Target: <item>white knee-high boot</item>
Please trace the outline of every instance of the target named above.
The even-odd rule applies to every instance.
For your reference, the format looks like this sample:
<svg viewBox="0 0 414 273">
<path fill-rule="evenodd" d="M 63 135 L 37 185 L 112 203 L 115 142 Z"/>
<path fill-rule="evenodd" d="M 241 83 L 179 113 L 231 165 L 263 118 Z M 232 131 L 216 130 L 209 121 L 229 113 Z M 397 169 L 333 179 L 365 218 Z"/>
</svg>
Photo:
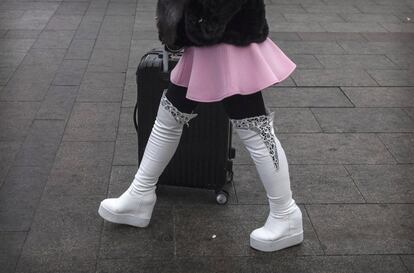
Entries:
<svg viewBox="0 0 414 273">
<path fill-rule="evenodd" d="M 125 192 L 119 198 L 107 198 L 101 202 L 98 212 L 101 217 L 110 222 L 130 225 L 138 227 L 147 227 L 149 224 L 156 201 L 156 185 L 160 176 L 173 156 L 178 146 L 181 137 L 184 124 L 189 126 L 188 122 L 199 114 L 193 113 L 183 113 L 173 106 L 166 96 L 166 90 L 164 90 L 159 105 L 157 115 L 138 170 L 133 181 Z"/>
<path fill-rule="evenodd" d="M 273 122 L 274 114 L 266 107 L 267 115 L 264 115 L 242 119 L 230 119 L 238 135 L 244 144 L 255 164 L 260 178 L 266 191 L 270 209 L 270 212 L 263 226 L 252 231 L 250 235 L 250 246 L 258 250 L 265 251 L 275 251 L 301 243 L 303 239 L 302 212 L 292 197 L 288 164 L 284 150 L 275 134 Z"/>
</svg>

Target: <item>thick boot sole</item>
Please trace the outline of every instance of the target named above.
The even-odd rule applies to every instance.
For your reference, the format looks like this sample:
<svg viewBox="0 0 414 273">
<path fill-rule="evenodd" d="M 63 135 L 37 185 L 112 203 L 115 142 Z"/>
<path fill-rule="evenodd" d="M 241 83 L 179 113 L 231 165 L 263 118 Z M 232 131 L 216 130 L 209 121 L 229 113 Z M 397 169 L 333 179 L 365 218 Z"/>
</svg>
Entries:
<svg viewBox="0 0 414 273">
<path fill-rule="evenodd" d="M 98 210 L 99 215 L 106 220 L 113 223 L 131 225 L 131 226 L 140 227 L 146 227 L 149 225 L 150 219 L 142 219 L 130 214 L 118 214 L 111 211 L 106 208 L 101 204 Z"/>
<path fill-rule="evenodd" d="M 255 249 L 266 252 L 270 252 L 279 250 L 292 246 L 299 244 L 303 241 L 303 230 L 302 232 L 295 234 L 291 235 L 288 237 L 281 238 L 277 240 L 271 241 L 265 240 L 261 240 L 250 237 L 250 246 Z"/>
</svg>

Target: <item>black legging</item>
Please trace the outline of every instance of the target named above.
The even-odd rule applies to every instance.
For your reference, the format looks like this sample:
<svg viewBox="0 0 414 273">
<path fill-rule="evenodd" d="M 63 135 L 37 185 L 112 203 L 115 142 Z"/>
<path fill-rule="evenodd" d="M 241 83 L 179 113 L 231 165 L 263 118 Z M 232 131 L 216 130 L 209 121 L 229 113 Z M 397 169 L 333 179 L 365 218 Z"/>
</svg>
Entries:
<svg viewBox="0 0 414 273">
<path fill-rule="evenodd" d="M 223 105 L 224 109 L 230 119 L 241 119 L 254 116 L 265 115 L 266 113 L 264 101 L 262 95 L 262 90 L 252 94 L 246 95 L 237 94 L 225 98 L 221 101 Z M 176 108 L 182 112 L 187 113 L 191 113 L 199 103 L 198 101 L 194 101 L 186 98 L 187 88 L 188 87 L 184 87 L 176 85 L 169 81 L 168 91 L 167 89 L 166 96 Z"/>
</svg>

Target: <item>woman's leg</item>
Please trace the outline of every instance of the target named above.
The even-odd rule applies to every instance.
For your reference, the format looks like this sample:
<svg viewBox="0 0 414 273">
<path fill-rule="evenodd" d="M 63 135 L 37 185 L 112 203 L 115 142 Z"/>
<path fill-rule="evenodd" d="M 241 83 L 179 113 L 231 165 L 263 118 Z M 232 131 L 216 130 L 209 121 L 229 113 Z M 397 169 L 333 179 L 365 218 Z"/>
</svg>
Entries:
<svg viewBox="0 0 414 273">
<path fill-rule="evenodd" d="M 244 144 L 255 164 L 260 178 L 265 188 L 270 208 L 270 212 L 268 217 L 264 226 L 253 231 L 250 235 L 250 244 L 253 248 L 264 251 L 274 251 L 294 245 L 303 241 L 302 214 L 292 197 L 288 164 L 284 149 L 275 134 L 273 121 L 274 115 L 265 105 L 263 99 L 261 90 L 256 93 L 248 95 L 234 95 L 223 100 L 223 105 L 237 133 Z"/>
<path fill-rule="evenodd" d="M 187 87 L 184 87 L 176 85 L 169 81 L 169 85 L 166 94 L 166 96 L 171 103 L 179 110 L 186 113 L 191 113 L 195 109 L 199 102 L 197 101 L 190 100 L 186 98 L 187 91 Z"/>
<path fill-rule="evenodd" d="M 132 225 L 139 227 L 146 227 L 149 223 L 156 200 L 156 185 L 160 176 L 173 156 L 178 146 L 181 137 L 184 124 L 189 125 L 189 121 L 199 114 L 191 113 L 198 103 L 185 99 L 186 89 L 170 84 L 169 88 L 163 92 L 159 105 L 156 119 L 155 121 L 137 172 L 129 188 L 119 198 L 108 198 L 102 201 L 98 211 L 101 216 L 108 221 L 115 223 Z"/>
</svg>

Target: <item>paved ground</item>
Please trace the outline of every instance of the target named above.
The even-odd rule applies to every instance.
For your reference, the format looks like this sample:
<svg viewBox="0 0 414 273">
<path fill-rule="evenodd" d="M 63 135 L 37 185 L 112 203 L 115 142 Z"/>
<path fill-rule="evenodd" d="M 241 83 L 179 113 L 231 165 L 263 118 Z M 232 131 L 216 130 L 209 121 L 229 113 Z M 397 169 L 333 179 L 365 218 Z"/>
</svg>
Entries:
<svg viewBox="0 0 414 273">
<path fill-rule="evenodd" d="M 249 248 L 249 232 L 263 224 L 268 212 L 265 193 L 252 162 L 236 135 L 233 140 L 237 153 L 233 191 L 228 206 L 217 206 L 210 191 L 160 187 L 159 197 L 150 227 L 145 230 L 103 222 L 97 213 L 99 202 L 108 196 L 114 197 L 123 192 L 132 180 L 137 164 L 137 139 L 132 122 L 132 112 L 136 94 L 135 71 L 140 58 L 150 48 L 159 46 L 154 23 L 155 0 L 129 0 L 31 1 L 17 0 L 0 2 L 0 267 L 2 272 L 293 272 L 394 272 L 414 272 L 413 212 L 414 208 L 414 57 L 414 2 L 410 0 L 267 0 L 267 14 L 272 38 L 298 65 L 298 69 L 283 83 L 265 90 L 266 104 L 276 112 L 277 133 L 289 159 L 294 197 L 303 211 L 305 239 L 302 245 L 272 253 L 262 253 Z M 216 233 L 216 240 L 208 239 Z"/>
</svg>

